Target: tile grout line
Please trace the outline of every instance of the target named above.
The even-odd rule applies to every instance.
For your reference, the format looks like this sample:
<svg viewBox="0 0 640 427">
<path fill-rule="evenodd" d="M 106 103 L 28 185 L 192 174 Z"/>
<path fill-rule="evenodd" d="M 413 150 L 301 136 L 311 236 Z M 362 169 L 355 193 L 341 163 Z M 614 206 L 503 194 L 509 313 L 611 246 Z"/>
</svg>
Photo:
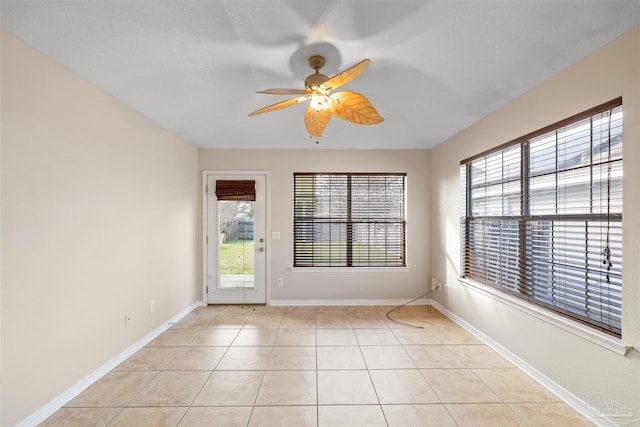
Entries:
<svg viewBox="0 0 640 427">
<path fill-rule="evenodd" d="M 320 423 L 320 415 L 319 392 L 319 374 L 318 351 L 318 332 L 317 309 L 316 311 L 315 326 L 314 330 L 315 340 L 315 354 L 316 364 L 315 368 L 316 378 L 316 426 L 319 427 Z"/>
<path fill-rule="evenodd" d="M 265 366 L 263 371 L 262 369 L 262 376 L 259 384 L 257 388 L 256 394 L 254 400 L 247 422 L 247 427 L 250 425 L 256 406 L 257 402 L 265 377 L 267 373 L 267 369 L 272 355 L 276 339 L 278 334 L 280 330 L 280 325 L 283 323 L 281 318 L 277 332 L 271 347 L 270 348 L 268 357 Z M 255 314 L 255 309 L 254 311 L 251 315 Z M 283 315 L 284 318 L 284 312 Z"/>
</svg>

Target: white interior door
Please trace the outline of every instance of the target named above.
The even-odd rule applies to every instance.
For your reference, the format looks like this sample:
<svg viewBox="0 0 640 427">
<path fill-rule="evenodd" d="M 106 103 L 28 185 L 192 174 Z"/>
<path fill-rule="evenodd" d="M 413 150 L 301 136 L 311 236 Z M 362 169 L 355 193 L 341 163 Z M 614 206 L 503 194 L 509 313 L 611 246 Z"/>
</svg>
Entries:
<svg viewBox="0 0 640 427">
<path fill-rule="evenodd" d="M 264 304 L 266 300 L 266 239 L 265 235 L 266 221 L 266 176 L 259 174 L 208 174 L 207 178 L 206 247 L 206 291 L 208 304 Z M 244 181 L 255 181 L 255 201 L 239 200 L 220 200 L 216 193 L 217 186 L 240 184 Z"/>
</svg>

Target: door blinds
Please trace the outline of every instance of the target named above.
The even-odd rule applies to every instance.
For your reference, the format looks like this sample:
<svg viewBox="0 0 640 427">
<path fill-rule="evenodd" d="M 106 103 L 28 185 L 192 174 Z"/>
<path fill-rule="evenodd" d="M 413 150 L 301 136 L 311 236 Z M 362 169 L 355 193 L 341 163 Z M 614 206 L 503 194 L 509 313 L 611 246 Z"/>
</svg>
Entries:
<svg viewBox="0 0 640 427">
<path fill-rule="evenodd" d="M 622 122 L 622 100 L 618 99 L 490 151 L 461 162 L 462 207 L 461 224 L 463 271 L 465 277 L 487 284 L 617 336 L 621 334 L 622 310 Z"/>
<path fill-rule="evenodd" d="M 406 227 L 405 212 L 405 190 L 406 174 L 314 173 L 294 173 L 294 267 L 406 267 L 405 244 Z"/>
<path fill-rule="evenodd" d="M 256 199 L 255 180 L 218 180 L 216 183 L 216 188 L 215 193 L 218 200 L 227 201 L 255 201 Z"/>
</svg>

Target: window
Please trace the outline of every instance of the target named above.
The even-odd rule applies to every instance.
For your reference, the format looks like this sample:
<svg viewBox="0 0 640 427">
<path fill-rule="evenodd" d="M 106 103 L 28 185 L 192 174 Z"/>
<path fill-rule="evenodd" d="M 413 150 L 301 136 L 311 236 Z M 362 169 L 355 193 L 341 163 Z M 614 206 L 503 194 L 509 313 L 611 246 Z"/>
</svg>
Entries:
<svg viewBox="0 0 640 427">
<path fill-rule="evenodd" d="M 406 267 L 405 238 L 406 234 L 405 201 L 406 174 L 346 173 L 294 173 L 294 267 Z"/>
<path fill-rule="evenodd" d="M 481 282 L 616 336 L 621 334 L 622 308 L 622 115 L 622 102 L 620 98 L 461 162 L 461 226 L 463 277 Z"/>
</svg>

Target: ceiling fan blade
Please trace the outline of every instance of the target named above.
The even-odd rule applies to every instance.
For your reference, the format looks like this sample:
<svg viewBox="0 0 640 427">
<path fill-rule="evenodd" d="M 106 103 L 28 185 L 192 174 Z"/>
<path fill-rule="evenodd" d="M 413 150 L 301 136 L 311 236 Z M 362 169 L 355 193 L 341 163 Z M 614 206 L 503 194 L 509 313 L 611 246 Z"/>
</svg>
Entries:
<svg viewBox="0 0 640 427">
<path fill-rule="evenodd" d="M 279 102 L 266 107 L 264 107 L 249 114 L 249 117 L 268 112 L 273 111 L 295 105 L 299 103 L 309 99 L 310 95 L 294 98 Z"/>
<path fill-rule="evenodd" d="M 311 92 L 309 90 L 305 89 L 266 89 L 268 90 L 258 91 L 256 93 L 266 94 L 283 95 L 303 95 L 308 94 Z"/>
<path fill-rule="evenodd" d="M 337 116 L 342 119 L 353 123 L 365 125 L 377 124 L 384 120 L 366 97 L 358 93 L 351 91 L 341 91 L 330 95 L 330 99 L 334 102 L 329 103 L 329 109 Z"/>
<path fill-rule="evenodd" d="M 306 109 L 304 120 L 306 128 L 310 135 L 318 137 L 321 137 L 323 132 L 325 128 L 332 116 L 332 112 L 328 109 L 323 109 L 316 111 L 314 107 L 310 106 Z"/>
<path fill-rule="evenodd" d="M 370 60 L 365 58 L 364 60 L 348 69 L 340 73 L 333 76 L 323 83 L 319 86 L 326 91 L 337 88 L 352 80 L 364 71 L 368 67 Z"/>
</svg>

